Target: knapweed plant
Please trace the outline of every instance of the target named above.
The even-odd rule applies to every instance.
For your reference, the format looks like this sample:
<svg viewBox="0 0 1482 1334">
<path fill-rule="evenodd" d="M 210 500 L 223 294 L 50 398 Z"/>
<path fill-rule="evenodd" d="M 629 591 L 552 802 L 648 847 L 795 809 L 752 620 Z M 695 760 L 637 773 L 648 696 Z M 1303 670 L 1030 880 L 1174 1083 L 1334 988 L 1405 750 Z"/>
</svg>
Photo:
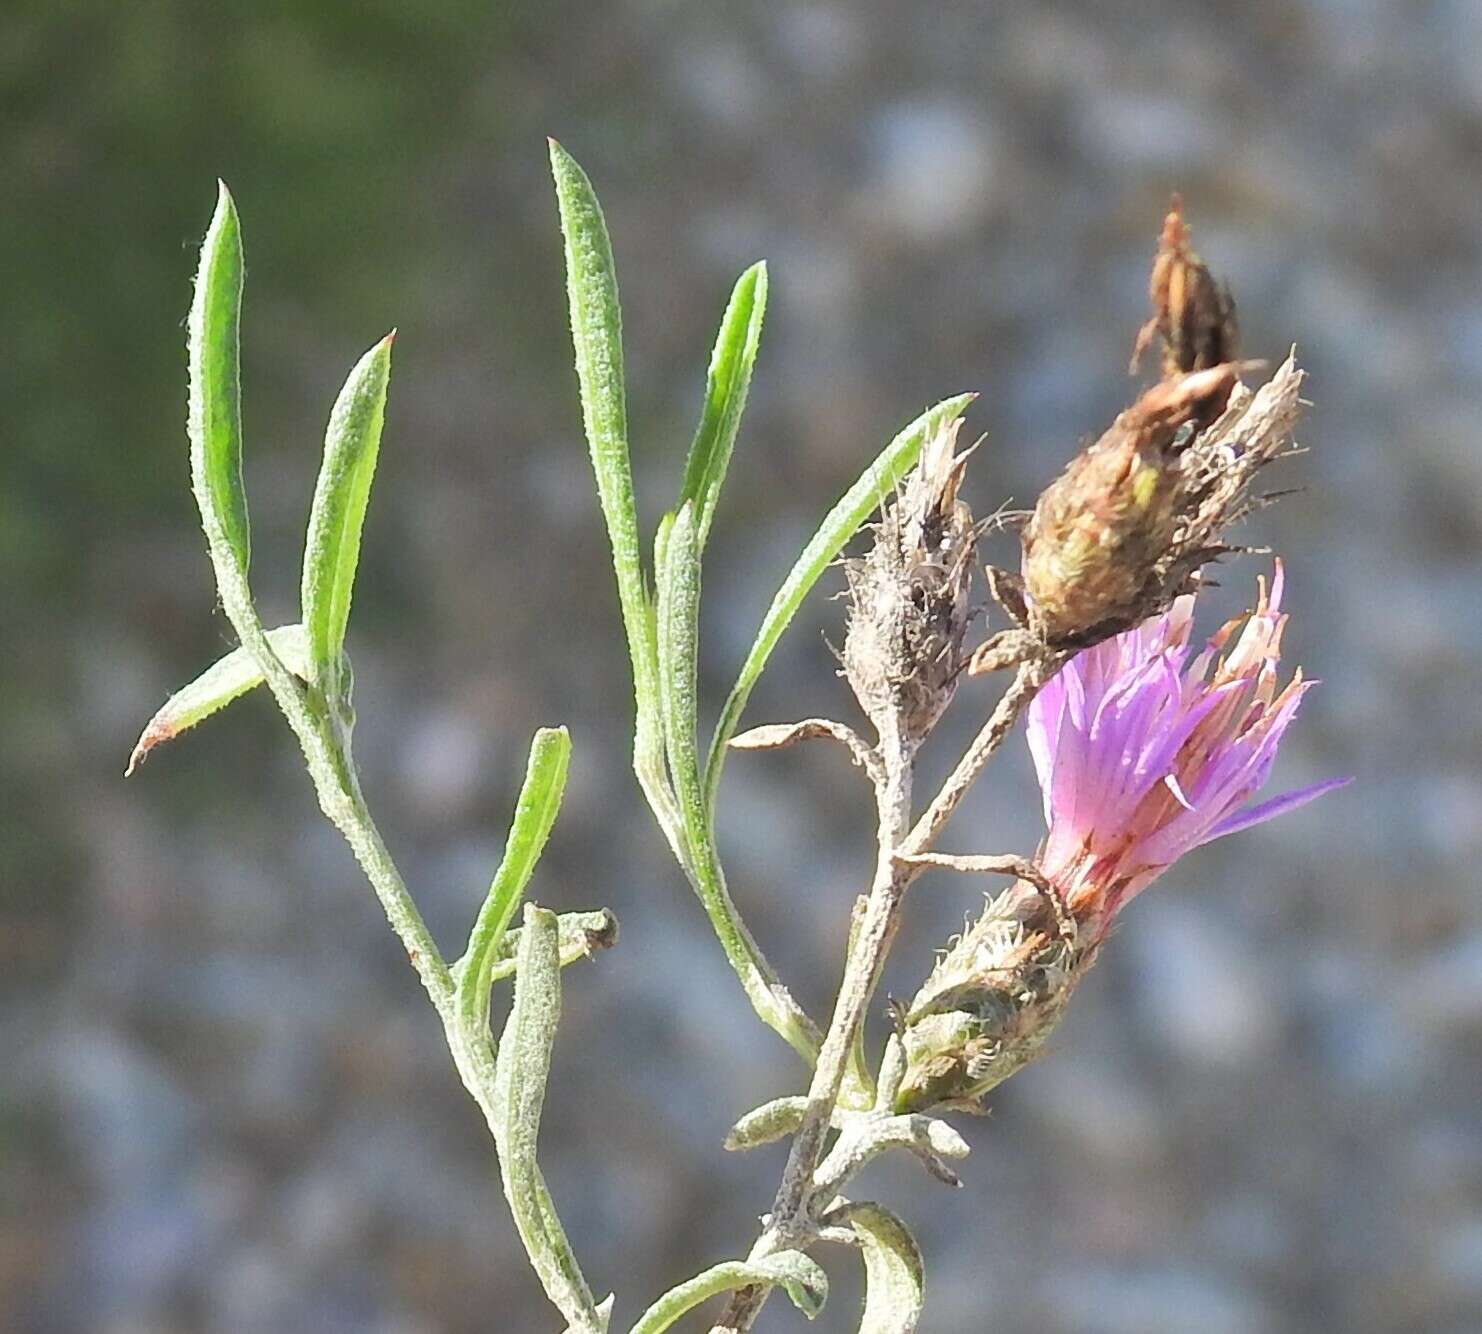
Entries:
<svg viewBox="0 0 1482 1334">
<path fill-rule="evenodd" d="M 878 1155 L 902 1149 L 948 1186 L 969 1148 L 945 1115 L 980 1111 L 985 1095 L 1038 1054 L 1129 901 L 1193 848 L 1295 808 L 1336 784 L 1324 783 L 1252 806 L 1311 682 L 1280 679 L 1283 566 L 1261 577 L 1253 611 L 1197 647 L 1192 630 L 1207 565 L 1234 552 L 1229 530 L 1268 499 L 1254 488 L 1265 466 L 1291 453 L 1302 377 L 1290 357 L 1255 391 L 1242 381 L 1260 365 L 1238 360 L 1233 304 L 1192 249 L 1177 203 L 1165 222 L 1137 353 L 1161 343 L 1159 375 L 1044 491 L 1031 512 L 978 522 L 960 492 L 972 451 L 957 448 L 968 393 L 948 398 L 903 428 L 840 498 L 781 583 L 706 744 L 702 742 L 696 683 L 702 568 L 761 340 L 768 272 L 758 263 L 738 279 L 711 355 L 702 411 L 674 501 L 648 548 L 640 534 L 630 465 L 618 288 L 606 224 L 588 179 L 561 146 L 551 143 L 581 405 L 629 648 L 635 693 L 634 771 L 656 821 L 756 1013 L 807 1065 L 801 1090 L 741 1115 L 724 1145 L 735 1152 L 790 1138 L 783 1178 L 746 1257 L 724 1261 L 656 1298 L 631 1325 L 632 1334 L 659 1334 L 709 1298 L 726 1295 L 714 1331 L 746 1331 L 776 1288 L 811 1318 L 824 1304 L 828 1281 L 810 1253 L 822 1242 L 857 1248 L 867 1275 L 861 1334 L 906 1334 L 917 1327 L 924 1296 L 924 1261 L 906 1223 L 882 1204 L 849 1197 L 855 1174 Z M 145 730 L 131 761 L 264 682 L 302 749 L 322 810 L 349 842 L 442 1022 L 455 1070 L 488 1121 L 514 1223 L 542 1286 L 572 1332 L 607 1331 L 617 1299 L 595 1300 L 537 1164 L 538 1128 L 561 1001 L 561 968 L 617 940 L 610 913 L 520 907 L 558 813 L 572 748 L 563 728 L 537 732 L 500 864 L 459 957 L 450 962 L 430 934 L 365 805 L 353 756 L 352 672 L 345 644 L 361 538 L 382 430 L 394 336 L 380 340 L 354 367 L 331 412 L 303 557 L 300 622 L 268 630 L 259 619 L 249 579 L 249 521 L 242 481 L 238 332 L 244 265 L 237 213 L 224 187 L 203 246 L 189 318 L 189 436 L 192 479 L 223 609 L 241 645 L 170 699 Z M 794 1000 L 747 926 L 728 888 L 715 831 L 724 765 L 732 750 L 779 749 L 813 737 L 841 743 L 873 790 L 878 828 L 871 883 L 850 905 L 849 944 L 832 1013 L 822 1027 Z M 805 596 L 863 532 L 862 550 L 842 560 L 848 598 L 841 666 L 869 729 L 821 717 L 738 730 L 754 685 Z M 961 800 L 1022 718 L 1043 798 L 1046 834 L 1018 849 L 956 856 L 934 850 Z M 910 1001 L 877 1002 L 877 986 L 917 880 L 928 867 L 1007 878 L 1008 884 L 939 956 Z M 953 703 L 984 715 L 976 736 L 936 793 L 916 792 L 917 757 Z M 979 538 L 1016 522 L 1021 526 L 1021 569 L 988 569 L 980 596 Z M 508 977 L 514 994 L 496 1041 L 491 993 Z M 990 709 L 965 677 L 1006 681 Z M 885 1020 L 882 1043 L 865 1029 L 872 1010 Z"/>
</svg>

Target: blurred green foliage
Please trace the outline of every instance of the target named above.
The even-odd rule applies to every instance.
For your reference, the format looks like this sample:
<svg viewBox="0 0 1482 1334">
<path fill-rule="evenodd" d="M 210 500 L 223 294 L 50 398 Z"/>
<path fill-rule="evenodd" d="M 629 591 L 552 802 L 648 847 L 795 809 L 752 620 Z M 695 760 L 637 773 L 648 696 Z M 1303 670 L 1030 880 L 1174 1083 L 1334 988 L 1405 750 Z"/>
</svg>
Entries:
<svg viewBox="0 0 1482 1334">
<path fill-rule="evenodd" d="M 49 780 L 77 745 L 58 684 L 74 667 L 57 653 L 88 621 L 144 623 L 166 609 L 113 601 L 144 593 L 98 576 L 99 566 L 126 563 L 159 532 L 195 533 L 185 477 L 183 323 L 192 261 L 219 174 L 241 194 L 252 271 L 243 333 L 248 455 L 283 446 L 285 436 L 314 443 L 323 424 L 280 405 L 304 325 L 351 348 L 416 308 L 444 226 L 417 185 L 473 133 L 494 152 L 508 128 L 496 97 L 484 99 L 488 115 L 469 117 L 467 104 L 527 23 L 520 7 L 457 2 L 422 8 L 378 0 L 352 5 L 145 0 L 128 4 L 19 0 L 0 17 L 0 167 L 9 204 L 0 208 L 6 353 L 0 362 L 5 441 L 0 456 L 0 562 L 7 626 L 0 692 L 13 760 L 0 768 L 0 926 L 6 939 L 61 943 L 49 927 L 78 875 Z M 15 962 L 57 958 L 55 949 L 17 948 Z"/>
</svg>

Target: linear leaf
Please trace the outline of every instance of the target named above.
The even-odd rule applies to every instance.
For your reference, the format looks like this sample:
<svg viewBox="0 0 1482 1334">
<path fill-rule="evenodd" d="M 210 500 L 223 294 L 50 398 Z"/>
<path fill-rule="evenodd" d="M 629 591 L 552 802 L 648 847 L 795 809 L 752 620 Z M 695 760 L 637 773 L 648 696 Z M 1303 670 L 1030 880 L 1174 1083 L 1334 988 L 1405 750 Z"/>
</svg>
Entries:
<svg viewBox="0 0 1482 1334">
<path fill-rule="evenodd" d="M 655 1302 L 632 1328 L 631 1334 L 661 1334 L 691 1309 L 714 1296 L 743 1287 L 759 1284 L 782 1286 L 793 1303 L 811 1320 L 821 1312 L 827 1298 L 828 1284 L 825 1272 L 813 1261 L 799 1251 L 782 1251 L 757 1261 L 734 1261 L 717 1265 L 666 1293 Z"/>
<path fill-rule="evenodd" d="M 860 1240 L 866 1272 L 866 1305 L 858 1334 L 915 1334 L 924 1303 L 924 1266 L 919 1248 L 908 1228 L 892 1213 L 878 1205 L 864 1203 L 851 1206 L 847 1221 Z"/>
<path fill-rule="evenodd" d="M 701 420 L 689 454 L 679 504 L 692 500 L 696 508 L 699 544 L 703 551 L 732 453 L 759 346 L 767 298 L 767 270 L 764 262 L 758 262 L 740 276 L 730 297 L 711 356 Z"/>
<path fill-rule="evenodd" d="M 758 969 L 756 949 L 720 877 L 709 826 L 701 801 L 697 732 L 697 673 L 700 564 L 694 505 L 687 501 L 678 512 L 666 515 L 659 529 L 655 553 L 662 563 L 658 571 L 657 639 L 659 692 L 668 766 L 674 787 L 686 860 L 697 892 L 728 957 L 754 1000 Z"/>
<path fill-rule="evenodd" d="M 189 400 L 188 413 L 192 483 L 209 541 L 229 551 L 244 577 L 250 560 L 249 520 L 242 476 L 242 435 L 240 401 L 239 328 L 243 281 L 243 254 L 239 219 L 225 183 L 219 182 L 218 202 L 202 247 L 188 323 Z"/>
<path fill-rule="evenodd" d="M 598 1309 L 564 1232 L 537 1162 L 537 1141 L 554 1038 L 561 1006 L 557 915 L 532 904 L 525 907 L 513 1006 L 500 1043 L 495 1072 L 493 1101 L 504 1188 L 521 1239 L 548 1297 L 578 1334 L 603 1334 L 608 1320 Z"/>
<path fill-rule="evenodd" d="M 459 1011 L 471 1035 L 486 1033 L 492 973 L 508 926 L 535 869 L 558 814 L 568 775 L 571 743 L 565 727 L 538 729 L 530 748 L 526 773 L 506 840 L 503 856 L 473 927 L 464 955 L 455 967 Z"/>
<path fill-rule="evenodd" d="M 705 781 L 707 810 L 713 812 L 728 743 L 734 734 L 752 690 L 777 643 L 813 585 L 888 494 L 914 465 L 925 442 L 937 428 L 958 418 L 974 398 L 970 393 L 944 400 L 904 428 L 834 506 L 795 563 L 774 598 L 725 705 L 710 747 Z"/>
<path fill-rule="evenodd" d="M 327 429 L 322 462 L 311 509 L 302 570 L 302 614 L 309 641 L 311 680 L 332 697 L 341 692 L 340 659 L 347 628 L 364 520 L 375 471 L 384 420 L 392 346 L 396 335 L 394 330 L 363 355 L 349 375 L 334 404 Z"/>
<path fill-rule="evenodd" d="M 131 753 L 126 773 L 130 775 L 154 747 L 176 737 L 262 683 L 264 678 L 251 653 L 243 646 L 224 656 L 193 681 L 173 694 L 148 723 Z M 296 676 L 307 679 L 307 643 L 303 625 L 295 624 L 277 628 L 267 633 L 268 642 L 282 663 Z"/>
<path fill-rule="evenodd" d="M 601 505 L 610 540 L 620 602 L 632 662 L 636 703 L 635 768 L 661 823 L 667 791 L 663 774 L 663 741 L 660 733 L 656 659 L 651 606 L 645 584 L 627 431 L 621 311 L 610 240 L 603 215 L 591 183 L 579 165 L 554 139 L 549 148 L 563 235 L 572 333 L 585 428 Z"/>
<path fill-rule="evenodd" d="M 679 510 L 666 516 L 659 529 L 656 552 L 662 563 L 658 571 L 658 655 L 660 675 L 660 694 L 670 769 L 681 797 L 681 810 L 687 834 L 704 834 L 703 822 L 696 823 L 700 812 L 685 809 L 683 773 L 699 771 L 696 741 L 698 626 L 700 594 L 700 567 L 695 504 L 687 501 Z"/>
<path fill-rule="evenodd" d="M 660 527 L 664 564 L 659 576 L 659 681 L 664 734 L 690 879 L 727 956 L 757 1014 L 810 1063 L 816 1058 L 819 1040 L 816 1030 L 782 985 L 747 928 L 727 889 L 703 795 L 697 737 L 697 670 L 700 561 L 694 504 L 688 501 Z"/>
</svg>

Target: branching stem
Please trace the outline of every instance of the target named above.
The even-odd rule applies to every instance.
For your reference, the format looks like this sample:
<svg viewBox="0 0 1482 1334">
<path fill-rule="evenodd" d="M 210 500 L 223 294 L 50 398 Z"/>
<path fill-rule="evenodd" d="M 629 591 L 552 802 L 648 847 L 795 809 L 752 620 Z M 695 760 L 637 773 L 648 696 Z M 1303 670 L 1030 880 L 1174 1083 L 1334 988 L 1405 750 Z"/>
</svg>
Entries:
<svg viewBox="0 0 1482 1334">
<path fill-rule="evenodd" d="M 1013 680 L 989 718 L 927 809 L 918 820 L 900 847 L 902 856 L 913 857 L 928 852 L 966 794 L 1040 688 L 1062 664 L 1063 655 L 1048 654 L 1020 664 Z"/>
<path fill-rule="evenodd" d="M 899 736 L 882 736 L 877 752 L 882 770 L 877 786 L 878 826 L 876 869 L 864 911 L 854 936 L 831 1020 L 815 1068 L 801 1125 L 796 1132 L 771 1214 L 749 1257 L 754 1261 L 786 1249 L 804 1249 L 819 1236 L 818 1206 L 827 1206 L 857 1163 L 855 1152 L 846 1145 L 829 1172 L 820 1172 L 828 1133 L 843 1088 L 849 1057 L 900 925 L 901 910 L 909 885 L 935 860 L 928 856 L 930 847 L 1038 690 L 1060 665 L 1059 657 L 1047 656 L 1023 664 L 985 724 L 924 814 L 911 825 L 915 751 Z M 753 1286 L 736 1291 L 710 1334 L 747 1334 L 767 1299 L 769 1288 Z"/>
<path fill-rule="evenodd" d="M 372 885 L 391 926 L 399 938 L 424 987 L 446 1025 L 454 1021 L 454 983 L 446 963 L 390 855 L 366 805 L 350 753 L 350 719 L 331 717 L 328 707 L 299 682 L 274 652 L 255 610 L 246 578 L 235 561 L 223 558 L 208 524 L 207 529 L 223 608 L 239 638 L 253 658 L 300 745 L 323 813 L 341 832 Z"/>
</svg>

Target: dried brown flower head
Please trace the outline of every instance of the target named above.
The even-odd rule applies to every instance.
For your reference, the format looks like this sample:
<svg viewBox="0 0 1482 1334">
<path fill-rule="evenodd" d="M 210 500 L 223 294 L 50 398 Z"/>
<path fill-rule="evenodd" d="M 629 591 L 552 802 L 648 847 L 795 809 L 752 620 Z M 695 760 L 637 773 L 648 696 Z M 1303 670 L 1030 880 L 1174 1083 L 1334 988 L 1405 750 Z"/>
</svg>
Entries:
<svg viewBox="0 0 1482 1334">
<path fill-rule="evenodd" d="M 958 420 L 944 426 L 925 444 L 920 461 L 878 523 L 875 544 L 864 558 L 846 563 L 849 586 L 849 616 L 843 656 L 845 674 L 862 706 L 882 736 L 895 735 L 913 745 L 930 732 L 953 697 L 964 662 L 963 642 L 972 614 L 970 591 L 976 556 L 977 531 L 969 507 L 957 496 L 969 453 L 956 454 Z"/>
<path fill-rule="evenodd" d="M 1223 538 L 1228 529 L 1265 501 L 1251 492 L 1255 475 L 1269 463 L 1293 451 L 1290 435 L 1299 412 L 1300 375 L 1290 357 L 1268 384 L 1254 395 L 1240 383 L 1241 372 L 1259 364 L 1234 361 L 1237 335 L 1233 301 L 1192 248 L 1177 195 L 1165 223 L 1150 285 L 1154 314 L 1138 335 L 1134 364 L 1156 335 L 1164 341 L 1163 378 L 1144 393 L 1042 493 L 1024 530 L 1021 578 L 995 571 L 994 595 L 1017 626 L 993 637 L 972 656 L 969 671 L 990 672 L 1044 652 L 1083 648 L 1163 610 L 1178 595 L 1191 589 L 1201 566 L 1231 550 Z"/>
<path fill-rule="evenodd" d="M 1144 605 L 1159 559 L 1172 547 L 1181 517 L 1182 481 L 1181 456 L 1200 430 L 1220 415 L 1236 382 L 1236 367 L 1225 365 L 1157 384 L 1117 417 L 1109 429 L 1079 455 L 1041 495 L 1023 535 L 1023 576 L 1034 626 L 1048 643 L 1062 643 L 1106 623 L 1120 624 Z"/>
</svg>

